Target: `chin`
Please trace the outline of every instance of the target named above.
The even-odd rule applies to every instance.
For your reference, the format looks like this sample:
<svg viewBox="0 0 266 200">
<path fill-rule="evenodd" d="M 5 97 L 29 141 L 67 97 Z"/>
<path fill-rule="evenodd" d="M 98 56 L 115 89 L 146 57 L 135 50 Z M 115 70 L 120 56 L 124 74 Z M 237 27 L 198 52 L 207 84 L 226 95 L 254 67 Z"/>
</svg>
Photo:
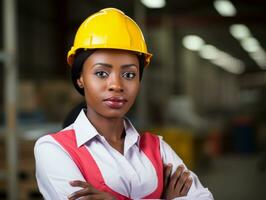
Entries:
<svg viewBox="0 0 266 200">
<path fill-rule="evenodd" d="M 127 112 L 119 110 L 111 110 L 113 111 L 108 111 L 108 112 L 101 114 L 107 118 L 123 118 L 126 114 Z"/>
<path fill-rule="evenodd" d="M 125 115 L 125 113 L 120 114 L 122 113 L 111 113 L 106 115 L 104 115 L 108 118 L 123 118 Z"/>
</svg>

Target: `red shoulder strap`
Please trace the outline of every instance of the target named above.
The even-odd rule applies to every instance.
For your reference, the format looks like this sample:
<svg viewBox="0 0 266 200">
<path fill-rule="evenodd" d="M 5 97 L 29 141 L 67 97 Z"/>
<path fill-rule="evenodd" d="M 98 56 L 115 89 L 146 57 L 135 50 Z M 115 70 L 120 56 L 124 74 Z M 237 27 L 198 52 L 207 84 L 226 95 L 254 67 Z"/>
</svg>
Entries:
<svg viewBox="0 0 266 200">
<path fill-rule="evenodd" d="M 69 130 L 65 131 L 62 131 L 55 134 L 51 134 L 52 137 L 63 146 L 63 147 L 71 156 L 73 160 L 76 164 L 80 170 L 86 181 L 90 183 L 94 187 L 102 191 L 108 192 L 116 197 L 121 200 L 128 200 L 129 198 L 118 193 L 114 191 L 105 184 L 103 177 L 95 161 L 89 152 L 84 145 L 79 147 L 77 145 L 74 130 Z"/>
<path fill-rule="evenodd" d="M 160 142 L 159 137 L 149 132 L 146 132 L 142 134 L 140 140 L 140 147 L 141 149 L 147 156 L 151 161 L 156 170 L 158 183 L 157 188 L 152 193 L 145 197 L 143 198 L 146 199 L 158 199 L 161 197 L 163 190 L 163 164 L 160 151 Z"/>
</svg>

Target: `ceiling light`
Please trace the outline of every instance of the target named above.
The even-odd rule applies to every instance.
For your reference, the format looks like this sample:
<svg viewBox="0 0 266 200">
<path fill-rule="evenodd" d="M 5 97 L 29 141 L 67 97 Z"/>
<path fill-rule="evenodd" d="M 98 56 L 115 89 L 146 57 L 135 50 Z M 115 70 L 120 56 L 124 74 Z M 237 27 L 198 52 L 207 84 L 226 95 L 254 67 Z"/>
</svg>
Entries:
<svg viewBox="0 0 266 200">
<path fill-rule="evenodd" d="M 166 3 L 165 0 L 141 0 L 141 1 L 146 7 L 151 8 L 160 8 L 164 7 Z"/>
<path fill-rule="evenodd" d="M 250 57 L 257 63 L 257 65 L 263 69 L 266 69 L 266 52 L 262 49 L 260 48 L 258 51 L 250 53 Z"/>
<path fill-rule="evenodd" d="M 239 40 L 243 49 L 248 52 L 250 56 L 256 63 L 261 69 L 266 69 L 266 54 L 265 50 L 261 47 L 257 39 L 253 37 L 248 28 L 248 27 L 242 24 L 237 24 L 230 26 L 230 32 L 233 36 L 234 37 Z"/>
<path fill-rule="evenodd" d="M 244 73 L 245 67 L 244 63 L 240 60 L 230 55 L 225 52 L 219 50 L 219 55 L 216 59 L 210 60 L 212 63 L 218 66 L 219 66 L 225 70 L 231 73 L 238 74 Z"/>
<path fill-rule="evenodd" d="M 231 25 L 230 28 L 230 33 L 231 33 L 234 38 L 235 36 L 235 38 L 240 40 L 251 36 L 250 32 L 247 26 L 246 26 L 242 24 L 233 24 L 235 25 Z"/>
<path fill-rule="evenodd" d="M 235 16 L 236 14 L 236 10 L 234 6 L 230 1 L 226 0 L 215 0 L 214 2 L 214 6 L 217 11 L 220 15 L 228 17 L 229 16 Z"/>
<path fill-rule="evenodd" d="M 215 47 L 211 45 L 204 45 L 199 51 L 199 53 L 202 58 L 209 59 L 216 59 L 219 55 L 219 50 Z"/>
<path fill-rule="evenodd" d="M 214 46 L 213 45 L 205 44 L 204 40 L 199 37 L 200 36 L 194 35 L 189 35 L 184 37 L 182 42 L 185 47 L 190 50 L 194 51 L 198 51 L 199 55 L 203 58 L 207 59 L 214 64 L 218 66 L 231 73 L 238 74 L 240 74 L 244 72 L 245 68 L 245 66 L 243 62 L 227 53 L 220 50 Z"/>
<path fill-rule="evenodd" d="M 243 62 L 242 61 L 230 56 L 229 54 L 228 57 L 225 53 L 224 56 L 219 57 L 218 59 L 212 60 L 210 61 L 214 64 L 221 67 L 222 68 L 227 71 L 231 73 L 238 74 L 240 74 L 244 72 L 245 68 L 245 66 Z"/>
<path fill-rule="evenodd" d="M 266 55 L 265 51 L 264 50 L 260 48 L 259 50 L 255 52 L 251 52 L 250 55 L 252 57 L 257 59 L 261 59 L 265 57 Z"/>
<path fill-rule="evenodd" d="M 201 49 L 201 48 L 204 44 L 204 42 L 199 36 L 193 35 L 189 35 L 184 37 L 182 42 L 184 46 L 188 49 L 193 51 L 197 51 Z"/>
<path fill-rule="evenodd" d="M 248 52 L 255 52 L 259 50 L 260 49 L 260 45 L 258 41 L 254 38 L 253 37 L 249 37 L 244 39 L 241 41 L 241 44 L 244 50 Z"/>
<path fill-rule="evenodd" d="M 233 61 L 235 62 L 232 62 L 232 65 L 226 65 L 228 66 L 224 69 L 227 70 L 229 72 L 236 74 L 242 74 L 244 72 L 245 68 L 243 64 L 243 63 L 237 61 Z"/>
</svg>

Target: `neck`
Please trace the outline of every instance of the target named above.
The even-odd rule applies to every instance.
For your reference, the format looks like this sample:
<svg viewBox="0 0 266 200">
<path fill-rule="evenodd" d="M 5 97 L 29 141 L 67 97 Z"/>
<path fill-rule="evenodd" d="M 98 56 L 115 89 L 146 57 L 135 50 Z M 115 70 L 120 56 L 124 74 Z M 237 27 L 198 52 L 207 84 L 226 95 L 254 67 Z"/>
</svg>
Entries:
<svg viewBox="0 0 266 200">
<path fill-rule="evenodd" d="M 106 138 L 107 140 L 115 142 L 123 140 L 125 136 L 124 137 L 123 131 L 124 129 L 123 118 L 107 118 L 90 111 L 90 109 L 87 109 L 87 113 L 86 114 L 88 118 L 93 125 L 99 133 L 100 134 Z"/>
</svg>

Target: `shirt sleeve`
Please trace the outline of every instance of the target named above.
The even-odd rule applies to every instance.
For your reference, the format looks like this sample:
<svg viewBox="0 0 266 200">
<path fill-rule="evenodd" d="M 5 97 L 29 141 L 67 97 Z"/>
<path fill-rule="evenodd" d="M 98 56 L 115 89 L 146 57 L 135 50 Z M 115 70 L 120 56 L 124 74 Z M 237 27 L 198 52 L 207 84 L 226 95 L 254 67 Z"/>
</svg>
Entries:
<svg viewBox="0 0 266 200">
<path fill-rule="evenodd" d="M 203 187 L 198 178 L 197 175 L 190 171 L 190 175 L 193 181 L 187 196 L 175 198 L 177 200 L 196 200 L 194 199 L 201 200 L 213 200 L 213 197 L 211 193 L 208 189 Z M 160 147 L 161 154 L 163 161 L 164 164 L 168 164 L 171 163 L 173 167 L 172 169 L 172 173 L 174 173 L 178 166 L 182 164 L 187 170 L 187 168 L 180 157 L 176 154 L 174 150 L 160 137 Z"/>
<path fill-rule="evenodd" d="M 46 200 L 52 200 L 56 199 L 61 200 L 66 200 L 69 195 L 76 191 L 82 189 L 78 187 L 72 187 L 69 183 L 70 181 L 77 180 L 85 181 L 84 178 L 76 165 L 69 155 L 51 136 L 47 135 L 39 139 L 36 143 L 34 148 L 34 152 L 36 168 L 36 177 L 38 186 L 41 193 Z"/>
</svg>

